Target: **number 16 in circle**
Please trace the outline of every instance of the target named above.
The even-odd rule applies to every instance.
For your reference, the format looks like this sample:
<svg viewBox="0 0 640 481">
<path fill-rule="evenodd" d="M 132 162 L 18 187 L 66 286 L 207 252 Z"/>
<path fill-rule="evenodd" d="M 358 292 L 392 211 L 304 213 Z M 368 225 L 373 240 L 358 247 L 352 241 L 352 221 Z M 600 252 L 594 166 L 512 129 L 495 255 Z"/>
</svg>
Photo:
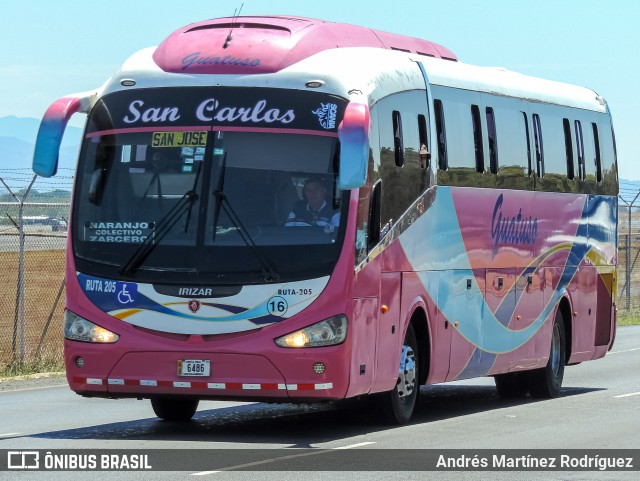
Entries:
<svg viewBox="0 0 640 481">
<path fill-rule="evenodd" d="M 267 304 L 267 308 L 269 313 L 274 316 L 283 316 L 287 312 L 288 306 L 286 300 L 282 297 L 278 296 L 274 296 L 268 300 Z"/>
</svg>

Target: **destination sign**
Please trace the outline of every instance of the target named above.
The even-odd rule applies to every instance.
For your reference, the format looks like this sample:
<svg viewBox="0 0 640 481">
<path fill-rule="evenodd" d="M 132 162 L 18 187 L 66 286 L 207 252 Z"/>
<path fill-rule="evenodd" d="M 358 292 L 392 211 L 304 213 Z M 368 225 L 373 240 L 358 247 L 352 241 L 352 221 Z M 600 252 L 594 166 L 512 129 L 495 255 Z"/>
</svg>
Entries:
<svg viewBox="0 0 640 481">
<path fill-rule="evenodd" d="M 152 147 L 181 147 L 206 146 L 207 138 L 207 131 L 186 131 L 184 132 L 154 132 L 152 138 Z"/>
<path fill-rule="evenodd" d="M 181 87 L 167 87 L 124 91 L 112 93 L 98 100 L 89 118 L 87 134 L 122 129 L 143 129 L 147 132 L 153 132 L 153 147 L 205 147 L 208 132 L 221 128 L 260 129 L 282 129 L 290 132 L 294 131 L 317 132 L 321 135 L 336 135 L 348 101 L 343 98 L 319 92 L 264 88 L 226 87 L 189 88 Z"/>
</svg>

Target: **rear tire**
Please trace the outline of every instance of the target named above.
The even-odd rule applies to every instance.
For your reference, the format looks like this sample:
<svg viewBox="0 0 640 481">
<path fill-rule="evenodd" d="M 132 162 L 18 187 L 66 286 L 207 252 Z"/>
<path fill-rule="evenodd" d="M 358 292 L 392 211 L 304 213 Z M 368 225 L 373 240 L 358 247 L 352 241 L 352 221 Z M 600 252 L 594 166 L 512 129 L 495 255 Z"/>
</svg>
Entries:
<svg viewBox="0 0 640 481">
<path fill-rule="evenodd" d="M 409 421 L 414 411 L 419 394 L 419 374 L 418 370 L 419 362 L 419 353 L 415 333 L 411 324 L 410 324 L 407 331 L 402 350 L 399 368 L 399 374 L 396 386 L 393 390 L 381 394 L 379 398 L 379 404 L 382 411 L 387 422 L 394 424 L 404 424 Z"/>
<path fill-rule="evenodd" d="M 566 354 L 565 334 L 564 321 L 562 314 L 558 308 L 554 322 L 552 334 L 551 348 L 547 365 L 543 368 L 528 372 L 528 379 L 529 389 L 532 398 L 544 399 L 545 398 L 554 398 L 559 396 L 563 379 Z"/>
<path fill-rule="evenodd" d="M 529 387 L 524 373 L 520 372 L 516 372 L 512 373 L 507 373 L 494 376 L 496 388 L 500 397 L 505 398 L 522 398 L 526 397 L 529 391 Z"/>
<path fill-rule="evenodd" d="M 197 409 L 200 400 L 182 399 L 153 398 L 151 402 L 152 407 L 157 417 L 163 420 L 173 422 L 185 422 L 190 421 Z"/>
</svg>

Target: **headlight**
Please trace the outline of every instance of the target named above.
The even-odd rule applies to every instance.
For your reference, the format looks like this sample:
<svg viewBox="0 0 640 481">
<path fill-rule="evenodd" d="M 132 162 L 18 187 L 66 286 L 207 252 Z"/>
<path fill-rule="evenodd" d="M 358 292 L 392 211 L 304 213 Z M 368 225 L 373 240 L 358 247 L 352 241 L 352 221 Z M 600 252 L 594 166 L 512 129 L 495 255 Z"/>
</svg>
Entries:
<svg viewBox="0 0 640 481">
<path fill-rule="evenodd" d="M 68 339 L 78 341 L 96 343 L 113 343 L 120 339 L 118 335 L 95 324 L 65 309 L 64 320 L 64 336 Z"/>
<path fill-rule="evenodd" d="M 344 315 L 339 315 L 319 322 L 307 327 L 280 337 L 275 339 L 276 344 L 281 347 L 294 348 L 330 346 L 340 344 L 346 339 L 347 331 L 347 317 Z"/>
</svg>

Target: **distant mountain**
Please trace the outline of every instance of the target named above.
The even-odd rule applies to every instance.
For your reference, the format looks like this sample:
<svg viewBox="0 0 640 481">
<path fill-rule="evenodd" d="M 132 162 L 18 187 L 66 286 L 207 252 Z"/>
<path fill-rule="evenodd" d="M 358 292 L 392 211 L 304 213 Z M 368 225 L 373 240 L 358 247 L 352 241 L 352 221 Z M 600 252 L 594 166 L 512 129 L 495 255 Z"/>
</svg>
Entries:
<svg viewBox="0 0 640 481">
<path fill-rule="evenodd" d="M 35 142 L 40 123 L 40 119 L 30 118 L 24 117 L 9 116 L 5 117 L 0 117 L 0 137 L 13 137 L 33 144 Z M 71 126 L 67 126 L 63 140 L 63 145 L 72 143 L 78 146 L 82 133 L 82 129 Z"/>
<path fill-rule="evenodd" d="M 25 167 L 31 167 L 31 163 L 29 160 L 33 153 L 34 144 L 19 138 L 0 136 L 0 169 L 13 169 Z"/>
<path fill-rule="evenodd" d="M 40 122 L 38 119 L 30 118 L 23 118 L 12 116 L 0 117 L 0 137 L 12 137 L 27 142 L 33 143 L 36 137 Z"/>
<path fill-rule="evenodd" d="M 36 138 L 40 123 L 39 119 L 10 116 L 0 118 L 0 171 L 8 169 L 31 169 L 33 152 Z M 75 168 L 83 129 L 71 126 L 67 126 L 60 151 L 59 169 Z"/>
</svg>

